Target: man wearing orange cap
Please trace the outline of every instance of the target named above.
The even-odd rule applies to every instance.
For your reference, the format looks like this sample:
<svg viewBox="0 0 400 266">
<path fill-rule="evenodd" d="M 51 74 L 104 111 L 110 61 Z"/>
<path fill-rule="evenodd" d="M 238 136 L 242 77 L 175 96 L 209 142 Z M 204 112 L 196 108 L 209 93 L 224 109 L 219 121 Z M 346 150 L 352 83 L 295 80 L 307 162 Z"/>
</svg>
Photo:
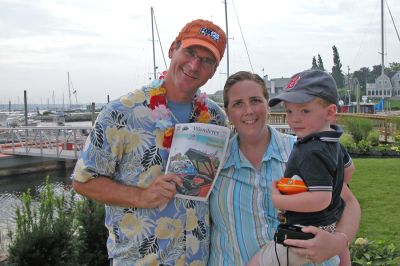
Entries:
<svg viewBox="0 0 400 266">
<path fill-rule="evenodd" d="M 72 174 L 73 186 L 77 192 L 87 197 L 106 204 L 106 215 L 105 224 L 109 231 L 107 245 L 109 257 L 113 265 L 133 265 L 152 264 L 175 265 L 204 264 L 208 261 L 209 243 L 209 227 L 208 202 L 182 200 L 174 198 L 177 187 L 182 185 L 182 180 L 173 174 L 164 174 L 172 138 L 173 128 L 176 123 L 199 122 L 226 125 L 226 118 L 221 108 L 215 103 L 199 92 L 199 88 L 205 84 L 214 74 L 224 53 L 226 45 L 226 36 L 222 29 L 208 20 L 195 20 L 186 24 L 169 48 L 170 66 L 167 73 L 147 86 L 123 96 L 107 105 L 99 115 Z"/>
</svg>

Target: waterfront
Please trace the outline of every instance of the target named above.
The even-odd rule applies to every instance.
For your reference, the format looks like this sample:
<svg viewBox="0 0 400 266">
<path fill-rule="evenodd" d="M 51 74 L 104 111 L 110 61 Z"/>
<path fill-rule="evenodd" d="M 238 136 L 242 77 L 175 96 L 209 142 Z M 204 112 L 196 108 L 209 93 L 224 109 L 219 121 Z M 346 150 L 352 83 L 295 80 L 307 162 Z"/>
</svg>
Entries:
<svg viewBox="0 0 400 266">
<path fill-rule="evenodd" d="M 66 169 L 61 169 L 52 171 L 40 172 L 15 176 L 0 177 L 0 242 L 0 250 L 6 250 L 9 240 L 7 235 L 8 231 L 15 228 L 15 211 L 17 207 L 21 207 L 21 202 L 20 198 L 23 192 L 26 192 L 29 188 L 34 198 L 37 197 L 44 186 L 45 177 L 49 176 L 49 182 L 53 184 L 58 192 L 62 193 L 62 191 L 71 189 L 71 181 L 69 177 L 73 169 L 68 168 Z"/>
</svg>

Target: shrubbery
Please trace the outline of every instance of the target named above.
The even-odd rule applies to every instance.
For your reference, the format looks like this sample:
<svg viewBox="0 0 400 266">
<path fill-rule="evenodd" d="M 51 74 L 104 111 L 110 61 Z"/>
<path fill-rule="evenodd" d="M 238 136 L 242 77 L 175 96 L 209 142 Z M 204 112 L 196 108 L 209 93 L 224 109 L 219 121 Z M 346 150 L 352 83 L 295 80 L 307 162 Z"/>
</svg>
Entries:
<svg viewBox="0 0 400 266">
<path fill-rule="evenodd" d="M 78 251 L 78 256 L 80 259 L 80 265 L 88 265 L 92 266 L 108 265 L 108 258 L 106 245 L 106 241 L 108 234 L 104 224 L 105 216 L 104 204 L 99 204 L 93 201 L 86 199 L 78 202 L 76 216 L 77 224 L 79 225 L 76 232 L 80 243 L 85 243 Z"/>
<path fill-rule="evenodd" d="M 379 135 L 380 137 L 379 131 L 375 130 L 373 130 L 369 132 L 366 139 L 368 141 L 372 144 L 371 145 L 375 146 L 379 145 Z"/>
<path fill-rule="evenodd" d="M 400 134 L 395 134 L 393 138 L 395 142 L 390 144 L 381 144 L 379 140 L 380 132 L 373 128 L 372 121 L 365 118 L 356 118 L 346 118 L 344 122 L 345 124 L 345 132 L 340 139 L 341 144 L 344 146 L 353 157 L 362 156 L 380 157 L 391 156 L 400 156 L 400 141 L 397 141 L 398 136 L 400 140 Z"/>
<path fill-rule="evenodd" d="M 353 266 L 376 265 L 383 265 L 387 266 L 396 265 L 400 265 L 400 253 L 399 249 L 395 247 L 395 245 L 391 243 L 387 243 L 383 241 L 373 242 L 375 241 L 370 241 L 364 238 L 357 238 L 350 247 L 351 258 Z"/>
<path fill-rule="evenodd" d="M 368 135 L 373 128 L 373 123 L 372 121 L 365 118 L 346 118 L 345 121 L 345 125 L 346 129 L 352 136 L 356 143 L 364 139 L 367 139 Z"/>
<path fill-rule="evenodd" d="M 70 195 L 67 199 L 64 194 L 61 196 L 54 195 L 54 188 L 48 181 L 47 177 L 43 191 L 40 194 L 38 205 L 33 204 L 31 195 L 29 190 L 22 195 L 23 208 L 16 210 L 16 229 L 14 233 L 10 231 L 9 235 L 11 242 L 8 250 L 9 254 L 7 265 L 108 265 L 106 249 L 105 245 L 107 233 L 104 223 L 104 206 L 85 199 L 77 201 L 75 198 L 75 194 L 72 190 Z"/>
</svg>

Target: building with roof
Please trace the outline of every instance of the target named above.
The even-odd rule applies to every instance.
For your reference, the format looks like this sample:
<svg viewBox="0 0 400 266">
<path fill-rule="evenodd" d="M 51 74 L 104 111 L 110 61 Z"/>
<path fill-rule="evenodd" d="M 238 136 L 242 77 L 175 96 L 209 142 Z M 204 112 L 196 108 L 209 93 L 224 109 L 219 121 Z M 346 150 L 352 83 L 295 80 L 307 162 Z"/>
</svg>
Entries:
<svg viewBox="0 0 400 266">
<path fill-rule="evenodd" d="M 367 83 L 367 89 L 366 93 L 369 98 L 394 98 L 392 97 L 400 98 L 400 71 L 395 71 L 397 72 L 391 72 L 386 75 L 387 74 L 380 75 L 375 81 L 375 83 Z"/>
<path fill-rule="evenodd" d="M 263 78 L 269 93 L 269 98 L 273 97 L 282 92 L 286 87 L 290 80 L 290 76 L 289 78 L 280 77 L 282 78 L 277 78 L 269 79 L 267 74 Z"/>
</svg>

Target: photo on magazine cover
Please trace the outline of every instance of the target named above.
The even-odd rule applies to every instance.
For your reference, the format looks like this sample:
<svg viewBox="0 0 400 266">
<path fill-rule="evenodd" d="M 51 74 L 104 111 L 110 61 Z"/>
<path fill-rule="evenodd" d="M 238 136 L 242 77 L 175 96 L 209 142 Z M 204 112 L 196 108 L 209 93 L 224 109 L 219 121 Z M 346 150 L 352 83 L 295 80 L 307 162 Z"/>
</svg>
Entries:
<svg viewBox="0 0 400 266">
<path fill-rule="evenodd" d="M 199 200 L 206 200 L 214 183 L 214 180 L 222 166 L 230 131 L 226 128 L 218 126 L 202 124 L 180 124 L 176 126 L 167 167 L 167 172 L 173 172 L 183 179 L 183 186 L 177 188 L 177 197 Z"/>
</svg>

